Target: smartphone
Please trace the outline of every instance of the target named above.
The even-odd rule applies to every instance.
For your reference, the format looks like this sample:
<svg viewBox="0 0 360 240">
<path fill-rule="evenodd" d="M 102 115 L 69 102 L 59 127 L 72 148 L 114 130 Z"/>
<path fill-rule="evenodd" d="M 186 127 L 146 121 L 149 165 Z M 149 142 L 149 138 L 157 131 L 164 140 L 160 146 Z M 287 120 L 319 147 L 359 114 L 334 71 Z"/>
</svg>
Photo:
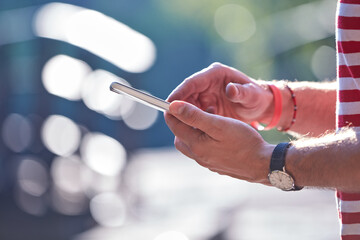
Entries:
<svg viewBox="0 0 360 240">
<path fill-rule="evenodd" d="M 156 109 L 163 112 L 168 111 L 170 103 L 166 101 L 134 88 L 123 84 L 118 82 L 112 82 L 110 86 L 110 90 L 116 93 L 121 94 L 125 94 L 125 95 L 130 97 L 134 100 L 141 103 Z"/>
</svg>

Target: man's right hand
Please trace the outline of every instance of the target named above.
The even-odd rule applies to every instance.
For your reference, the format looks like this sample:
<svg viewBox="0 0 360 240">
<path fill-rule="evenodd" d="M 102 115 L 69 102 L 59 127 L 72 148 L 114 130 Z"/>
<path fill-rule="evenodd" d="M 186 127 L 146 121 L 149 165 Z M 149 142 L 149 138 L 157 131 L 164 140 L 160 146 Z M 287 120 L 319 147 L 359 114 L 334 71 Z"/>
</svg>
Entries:
<svg viewBox="0 0 360 240">
<path fill-rule="evenodd" d="M 252 79 L 243 73 L 231 67 L 218 63 L 213 63 L 208 67 L 193 75 L 184 80 L 169 96 L 167 101 L 171 102 L 175 100 L 183 100 L 191 103 L 205 111 L 216 114 L 237 119 L 248 123 L 255 121 L 266 123 L 270 122 L 273 114 L 273 94 L 266 84 Z"/>
</svg>

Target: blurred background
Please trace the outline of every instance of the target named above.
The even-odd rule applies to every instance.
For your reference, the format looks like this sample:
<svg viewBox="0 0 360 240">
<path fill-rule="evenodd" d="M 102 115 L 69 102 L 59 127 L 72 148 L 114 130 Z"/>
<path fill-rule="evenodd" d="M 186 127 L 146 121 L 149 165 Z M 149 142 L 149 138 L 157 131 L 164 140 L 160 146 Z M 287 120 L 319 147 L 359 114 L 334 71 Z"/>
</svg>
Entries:
<svg viewBox="0 0 360 240">
<path fill-rule="evenodd" d="M 164 99 L 183 79 L 217 61 L 235 67 L 253 77 L 267 80 L 278 79 L 317 81 L 332 80 L 336 77 L 334 31 L 336 0 L 282 0 L 272 1 L 250 0 L 171 0 L 133 0 L 113 1 L 77 0 L 56 2 L 45 0 L 0 0 L 0 239 L 12 240 L 23 239 L 33 240 L 52 239 L 95 240 L 99 239 L 158 240 L 324 239 L 338 239 L 337 215 L 333 191 L 305 190 L 298 193 L 285 193 L 278 190 L 236 180 L 210 172 L 175 151 L 172 136 L 159 112 L 109 91 L 109 84 L 114 81 L 124 82 Z M 266 140 L 275 143 L 290 139 L 286 134 L 270 131 L 262 134 Z"/>
</svg>

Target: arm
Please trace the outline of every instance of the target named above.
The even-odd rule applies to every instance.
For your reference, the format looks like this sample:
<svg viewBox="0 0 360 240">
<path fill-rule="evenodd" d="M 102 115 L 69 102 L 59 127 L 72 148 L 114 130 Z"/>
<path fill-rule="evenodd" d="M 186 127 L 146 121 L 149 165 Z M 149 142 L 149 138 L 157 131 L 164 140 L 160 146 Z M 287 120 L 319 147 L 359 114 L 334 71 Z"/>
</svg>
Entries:
<svg viewBox="0 0 360 240">
<path fill-rule="evenodd" d="M 273 95 L 268 86 L 269 82 L 252 79 L 243 73 L 235 69 L 219 63 L 215 63 L 189 77 L 174 90 L 167 99 L 170 102 L 176 100 L 182 100 L 193 104 L 203 110 L 209 112 L 219 115 L 233 118 L 248 123 L 256 121 L 266 124 L 270 122 L 273 115 L 274 109 Z M 288 83 L 295 93 L 298 107 L 296 122 L 290 130 L 294 133 L 307 134 L 314 136 L 318 135 L 326 131 L 335 129 L 335 117 L 336 89 L 335 83 L 294 82 L 296 83 Z M 292 119 L 293 109 L 294 109 L 289 90 L 285 86 L 283 81 L 274 82 L 273 83 L 281 90 L 283 101 L 283 114 L 277 127 L 284 128 L 289 126 Z"/>
<path fill-rule="evenodd" d="M 324 133 L 329 130 L 331 131 L 335 130 L 336 124 L 336 118 L 335 114 L 336 108 L 336 82 L 325 82 L 321 83 L 311 82 L 294 82 L 292 83 L 288 83 L 290 87 L 293 91 L 296 97 L 297 109 L 296 121 L 292 126 L 289 132 L 291 134 L 305 134 L 309 136 L 317 136 Z M 276 84 L 281 91 L 283 99 L 283 111 L 277 128 L 285 128 L 289 126 L 293 116 L 294 106 L 290 91 L 280 82 Z"/>
<path fill-rule="evenodd" d="M 271 154 L 275 146 L 264 141 L 257 131 L 240 121 L 207 113 L 186 102 L 175 101 L 170 104 L 170 112 L 165 113 L 165 120 L 175 136 L 175 147 L 185 155 L 195 160 L 201 165 L 213 171 L 240 179 L 269 185 L 268 177 Z M 360 191 L 360 160 L 360 147 L 359 134 L 350 130 L 334 135 L 328 135 L 324 137 L 295 141 L 288 151 L 286 159 L 286 169 L 294 178 L 297 186 L 312 186 L 326 188 L 334 188 L 349 192 Z"/>
<path fill-rule="evenodd" d="M 350 129 L 335 134 L 330 134 L 320 138 L 316 138 L 300 140 L 293 142 L 293 146 L 289 149 L 286 158 L 286 168 L 289 173 L 293 175 L 298 185 L 303 186 L 311 186 L 327 188 L 335 188 L 347 192 L 360 192 L 360 187 L 359 183 L 360 179 L 360 134 Z"/>
</svg>

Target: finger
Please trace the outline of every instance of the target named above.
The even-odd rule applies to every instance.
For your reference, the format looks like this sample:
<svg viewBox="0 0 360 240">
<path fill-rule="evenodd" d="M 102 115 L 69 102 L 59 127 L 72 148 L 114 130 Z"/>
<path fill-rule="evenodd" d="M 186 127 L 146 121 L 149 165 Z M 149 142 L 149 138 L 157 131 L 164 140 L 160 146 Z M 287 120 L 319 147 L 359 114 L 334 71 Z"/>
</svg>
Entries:
<svg viewBox="0 0 360 240">
<path fill-rule="evenodd" d="M 194 141 L 195 142 L 196 142 L 203 138 L 199 137 L 204 133 L 184 123 L 169 113 L 165 112 L 165 119 L 166 123 L 175 136 L 180 139 L 188 145 L 192 146 Z"/>
<path fill-rule="evenodd" d="M 257 88 L 253 83 L 242 84 L 234 83 L 229 83 L 226 87 L 226 95 L 230 101 L 234 102 L 235 103 L 240 103 L 246 106 L 247 105 L 252 105 L 254 102 L 254 98 L 257 98 L 258 89 Z"/>
<path fill-rule="evenodd" d="M 173 101 L 170 105 L 169 109 L 170 113 L 174 115 L 177 119 L 184 123 L 191 128 L 195 128 L 200 130 L 215 140 L 220 139 L 222 134 L 223 120 L 222 122 L 220 116 L 214 115 L 201 110 L 195 106 L 185 102 L 181 101 Z M 184 131 L 187 130 L 185 127 L 182 127 Z"/>
<path fill-rule="evenodd" d="M 212 74 L 211 71 L 209 72 L 208 68 L 206 68 L 194 74 L 187 78 L 171 92 L 166 101 L 171 102 L 175 100 L 187 100 L 187 102 L 189 98 L 193 98 L 194 95 L 204 91 L 206 90 L 208 83 L 208 76 Z"/>
<path fill-rule="evenodd" d="M 189 146 L 180 139 L 181 138 L 175 137 L 174 144 L 177 150 L 179 151 L 186 156 L 194 160 L 201 166 L 206 168 L 210 168 L 209 162 L 203 159 L 194 153 Z"/>
<path fill-rule="evenodd" d="M 182 141 L 177 137 L 175 137 L 174 142 L 175 148 L 183 154 L 188 157 L 192 159 L 196 159 L 195 158 L 194 154 L 193 154 L 188 146 Z"/>
<path fill-rule="evenodd" d="M 188 98 L 195 94 L 205 91 L 208 87 L 210 83 L 214 80 L 224 79 L 229 73 L 227 73 L 231 68 L 222 64 L 218 63 L 214 63 L 209 66 L 194 74 L 187 78 L 177 87 L 171 93 L 166 100 L 170 102 L 177 100 L 185 100 L 189 102 Z"/>
</svg>

